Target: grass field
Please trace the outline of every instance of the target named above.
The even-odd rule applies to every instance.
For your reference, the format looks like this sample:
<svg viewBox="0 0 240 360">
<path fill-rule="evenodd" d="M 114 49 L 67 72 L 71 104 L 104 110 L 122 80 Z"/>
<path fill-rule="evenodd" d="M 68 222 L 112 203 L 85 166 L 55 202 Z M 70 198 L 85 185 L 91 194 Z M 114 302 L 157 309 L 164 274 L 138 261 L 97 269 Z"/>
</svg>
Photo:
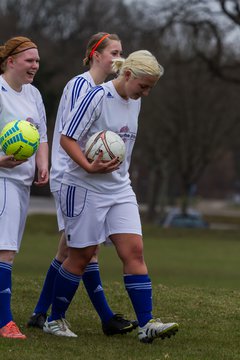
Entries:
<svg viewBox="0 0 240 360">
<path fill-rule="evenodd" d="M 0 349 L 1 359 L 8 360 L 22 359 L 26 360 L 61 359 L 94 360 L 98 359 L 137 360 L 158 360 L 162 359 L 181 360 L 239 360 L 240 314 L 239 308 L 240 288 L 239 275 L 240 231 L 192 230 L 184 230 L 162 229 L 156 226 L 144 225 L 145 256 L 153 284 L 153 293 L 154 315 L 161 317 L 163 321 L 177 321 L 180 325 L 180 331 L 176 336 L 164 341 L 157 339 L 150 345 L 138 343 L 136 332 L 123 336 L 106 337 L 102 334 L 100 322 L 81 285 L 68 312 L 68 317 L 73 329 L 78 335 L 78 339 L 64 339 L 45 334 L 40 330 L 27 329 L 25 324 L 33 309 L 41 289 L 43 279 L 56 250 L 58 239 L 55 216 L 47 215 L 31 215 L 28 220 L 21 250 L 16 259 L 13 275 L 13 288 L 12 307 L 16 321 L 29 338 L 25 341 L 16 341 L 0 339 Z M 100 257 L 102 280 L 109 303 L 114 310 L 123 313 L 130 318 L 134 318 L 134 313 L 123 286 L 121 274 L 121 265 L 113 247 L 102 247 Z"/>
</svg>

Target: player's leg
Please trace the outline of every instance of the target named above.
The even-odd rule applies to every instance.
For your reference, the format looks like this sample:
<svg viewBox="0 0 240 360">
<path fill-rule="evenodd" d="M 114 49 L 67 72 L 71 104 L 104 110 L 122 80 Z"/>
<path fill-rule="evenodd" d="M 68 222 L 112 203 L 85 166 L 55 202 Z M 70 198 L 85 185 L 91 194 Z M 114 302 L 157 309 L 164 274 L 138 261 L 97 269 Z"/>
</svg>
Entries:
<svg viewBox="0 0 240 360">
<path fill-rule="evenodd" d="M 138 326 L 138 322 L 135 320 L 130 321 L 124 318 L 122 314 L 114 313 L 111 309 L 106 299 L 101 279 L 98 261 L 98 257 L 99 247 L 98 247 L 96 252 L 87 266 L 82 277 L 83 282 L 86 289 L 89 297 L 91 301 L 101 320 L 102 325 L 102 329 L 105 335 L 124 334 L 133 330 Z"/>
<path fill-rule="evenodd" d="M 141 342 L 152 342 L 155 337 L 159 337 L 163 338 L 167 336 L 169 337 L 178 330 L 178 324 L 172 323 L 163 324 L 159 319 L 153 319 L 152 312 L 152 286 L 151 281 L 148 275 L 148 270 L 144 260 L 143 251 L 143 245 L 140 220 L 138 209 L 133 198 L 131 203 L 129 196 L 127 202 L 124 202 L 112 207 L 108 215 L 108 223 L 109 231 L 112 235 L 110 237 L 116 248 L 118 255 L 122 261 L 123 265 L 124 279 L 125 286 L 136 314 L 139 324 L 139 331 L 138 335 Z"/>
<path fill-rule="evenodd" d="M 154 320 L 152 313 L 152 286 L 150 278 L 149 278 L 146 265 L 143 259 L 142 244 L 142 240 L 140 236 L 135 234 L 114 234 L 111 238 L 115 245 L 119 256 L 123 263 L 124 275 L 124 280 L 125 286 L 134 309 L 139 323 L 138 337 L 141 342 L 150 343 L 156 338 L 159 337 L 163 339 L 175 334 L 178 330 L 178 324 L 174 322 L 170 323 L 164 323 L 158 318 Z"/>
<path fill-rule="evenodd" d="M 101 319 L 104 319 L 104 325 L 103 330 L 108 335 L 112 335 L 118 333 L 124 333 L 131 330 L 137 326 L 136 322 L 130 322 L 129 320 L 125 320 L 122 316 L 113 313 L 106 302 L 105 296 L 103 291 L 94 291 L 97 289 L 101 289 L 102 287 L 98 265 L 95 257 L 89 266 L 88 263 L 83 276 L 85 285 L 87 289 L 89 296 Z M 82 199 L 85 199 L 85 193 L 81 196 L 81 189 L 78 200 L 78 189 L 76 189 L 75 194 L 76 199 L 75 202 L 77 205 L 73 212 L 82 214 L 79 217 L 74 213 L 74 219 L 70 218 L 71 227 L 70 236 L 67 236 L 69 247 L 78 247 L 79 233 L 81 236 L 80 240 L 87 239 L 82 246 L 86 247 L 93 244 L 93 242 L 97 243 L 106 240 L 99 229 L 103 226 L 104 222 L 102 219 L 93 219 L 93 216 L 96 216 L 96 211 L 92 208 L 88 202 L 88 208 L 89 212 L 88 214 L 77 206 L 83 203 Z M 88 201 L 89 197 L 94 199 L 93 203 L 96 204 L 96 194 L 90 193 L 88 190 Z M 101 225 L 93 227 L 92 224 L 99 220 Z M 66 214 L 68 210 L 63 208 L 63 213 Z M 62 204 L 67 204 L 68 202 L 63 199 Z M 104 217 L 104 211 L 100 211 L 102 217 Z M 67 225 L 69 221 L 69 217 L 66 218 Z M 64 185 L 63 188 L 63 196 L 64 194 Z M 68 229 L 66 229 L 67 233 L 68 235 Z"/>
<path fill-rule="evenodd" d="M 14 183 L 9 181 L 6 179 L 0 179 L 0 261 L 0 337 L 25 339 L 27 337 L 21 333 L 21 332 L 13 320 L 13 316 L 11 310 L 12 278 L 12 270 L 15 253 L 19 250 L 23 232 L 24 230 L 29 201 L 29 188 L 24 186 L 19 186 Z"/>
<path fill-rule="evenodd" d="M 57 218 L 58 226 L 61 235 L 60 238 L 56 255 L 52 261 L 47 272 L 40 295 L 36 305 L 33 312 L 28 321 L 27 326 L 30 327 L 37 327 L 42 329 L 47 317 L 47 313 L 52 301 L 52 294 L 55 278 L 61 265 L 66 258 L 67 257 L 68 249 L 66 242 L 64 231 L 64 222 L 60 206 L 59 196 L 59 192 L 54 192 L 53 194 L 55 202 Z"/>
<path fill-rule="evenodd" d="M 107 302 L 101 280 L 99 267 L 97 255 L 97 251 L 99 251 L 99 247 L 97 247 L 95 252 L 89 263 L 86 267 L 83 276 L 82 274 L 82 279 L 87 292 L 90 299 L 102 322 L 107 321 L 115 315 L 110 308 Z"/>
<path fill-rule="evenodd" d="M 41 292 L 33 313 L 29 319 L 27 325 L 29 327 L 37 327 L 42 329 L 47 317 L 47 313 L 52 301 L 52 295 L 54 282 L 57 274 L 62 263 L 67 256 L 67 251 L 68 249 L 66 245 L 65 236 L 63 231 L 61 235 L 56 256 L 52 261 L 47 272 Z"/>
<path fill-rule="evenodd" d="M 138 322 L 135 320 L 131 321 L 124 318 L 121 314 L 113 312 L 110 307 L 105 296 L 105 295 L 101 280 L 97 256 L 99 251 L 99 245 L 97 250 L 85 270 L 82 278 L 90 299 L 101 320 L 103 333 L 107 335 L 124 334 L 133 330 L 138 326 Z M 102 196 L 92 192 L 88 191 L 88 209 L 91 209 L 88 219 L 85 220 L 85 225 L 92 229 L 93 228 L 92 224 L 101 224 L 101 226 L 95 225 L 95 227 L 104 230 L 92 230 L 92 239 L 96 239 L 97 241 L 106 240 L 105 238 L 104 219 L 108 210 L 109 206 Z"/>
<path fill-rule="evenodd" d="M 54 283 L 53 292 L 51 313 L 49 317 L 46 321 L 43 328 L 45 332 L 60 336 L 77 337 L 70 329 L 65 319 L 65 314 L 79 285 L 79 283 L 86 267 L 94 254 L 97 246 L 97 241 L 91 239 L 97 239 L 98 230 L 96 226 L 91 226 L 91 220 L 94 215 L 86 204 L 88 200 L 87 196 L 87 190 L 77 187 L 62 185 L 60 195 L 61 210 L 64 217 L 66 242 L 68 247 L 68 256 L 61 266 L 58 272 Z"/>
<path fill-rule="evenodd" d="M 97 250 L 86 268 L 82 278 L 90 299 L 101 320 L 103 332 L 107 335 L 121 334 L 132 330 L 137 327 L 137 321 L 130 321 L 125 319 L 119 314 L 113 313 L 109 306 L 105 296 L 101 281 L 98 261 Z M 67 256 L 68 246 L 67 248 L 64 230 L 64 221 L 60 205 L 59 192 L 54 192 L 53 195 L 54 196 L 57 214 L 58 227 L 61 232 L 61 236 L 56 256 L 51 263 L 47 273 L 41 293 L 33 313 L 28 321 L 27 326 L 42 328 L 47 318 L 47 312 L 51 304 L 54 281 L 60 267 Z"/>
<path fill-rule="evenodd" d="M 11 305 L 12 282 L 12 268 L 13 260 L 16 252 L 5 250 L 0 250 L 0 336 L 4 336 L 5 328 L 9 324 L 13 321 L 13 316 L 11 310 Z M 1 220 L 0 223 L 1 225 Z"/>
<path fill-rule="evenodd" d="M 53 291 L 52 305 L 51 314 L 47 319 L 44 325 L 43 330 L 47 333 L 59 336 L 74 337 L 78 337 L 70 329 L 68 324 L 65 318 L 65 314 L 77 290 L 83 273 L 86 267 L 94 253 L 96 246 L 89 246 L 85 248 L 80 248 L 70 247 L 68 251 L 68 256 L 60 268 L 55 280 Z"/>
<path fill-rule="evenodd" d="M 0 285 L 0 337 L 9 338 L 26 339 L 26 335 L 22 334 L 20 330 L 16 324 L 13 320 L 10 303 L 11 304 L 12 283 L 11 279 L 12 275 L 12 264 L 10 259 L 14 256 L 12 251 L 0 251 L 0 280 L 1 278 Z"/>
</svg>

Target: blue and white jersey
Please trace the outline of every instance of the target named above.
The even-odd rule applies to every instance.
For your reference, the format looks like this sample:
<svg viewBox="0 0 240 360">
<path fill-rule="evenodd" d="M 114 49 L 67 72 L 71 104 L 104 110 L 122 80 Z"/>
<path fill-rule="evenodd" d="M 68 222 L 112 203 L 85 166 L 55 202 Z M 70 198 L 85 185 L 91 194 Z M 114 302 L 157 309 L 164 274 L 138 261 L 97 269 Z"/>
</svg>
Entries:
<svg viewBox="0 0 240 360">
<path fill-rule="evenodd" d="M 111 192 L 114 193 L 124 191 L 130 185 L 129 172 L 128 172 L 130 164 L 131 156 L 136 137 L 138 126 L 138 118 L 140 110 L 141 100 L 135 100 L 131 99 L 125 100 L 118 94 L 112 82 L 112 80 L 100 86 L 97 86 L 87 93 L 86 95 L 79 98 L 63 129 L 62 134 L 77 140 L 82 150 L 85 151 L 85 145 L 89 137 L 99 131 L 107 129 L 113 131 L 119 135 L 125 143 L 126 149 L 125 159 L 117 171 L 106 174 L 89 174 L 71 159 L 68 163 L 68 167 L 64 174 L 63 181 L 65 184 L 82 186 L 96 192 L 107 193 Z"/>
<path fill-rule="evenodd" d="M 0 78 L 0 133 L 6 124 L 14 120 L 27 120 L 34 124 L 38 129 L 40 136 L 40 142 L 47 142 L 46 114 L 41 95 L 37 88 L 30 84 L 23 85 L 21 92 L 17 92 L 11 88 L 1 75 Z M 16 167 L 10 169 L 2 167 L 0 167 L 0 177 L 5 177 L 20 182 L 25 185 L 31 185 L 35 175 L 35 154 L 24 163 Z M 0 148 L 0 156 L 5 155 Z"/>
<path fill-rule="evenodd" d="M 67 162 L 69 161 L 69 157 L 63 149 L 60 144 L 60 136 L 67 118 L 72 110 L 74 106 L 77 99 L 82 95 L 83 95 L 96 85 L 95 84 L 91 76 L 89 71 L 86 72 L 71 79 L 66 85 L 63 91 L 60 101 L 57 114 L 55 125 L 53 138 L 51 159 L 50 180 L 50 186 L 51 192 L 59 191 L 60 189 L 62 178 L 65 170 L 67 166 Z"/>
</svg>

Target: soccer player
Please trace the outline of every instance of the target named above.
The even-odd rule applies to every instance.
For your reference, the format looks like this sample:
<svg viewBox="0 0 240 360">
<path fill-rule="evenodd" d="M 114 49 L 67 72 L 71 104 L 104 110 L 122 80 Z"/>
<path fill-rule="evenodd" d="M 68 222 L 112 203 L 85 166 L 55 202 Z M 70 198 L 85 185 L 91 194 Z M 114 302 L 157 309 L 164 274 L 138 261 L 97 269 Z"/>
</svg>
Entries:
<svg viewBox="0 0 240 360">
<path fill-rule="evenodd" d="M 84 96 L 79 98 L 63 129 L 61 137 L 61 145 L 71 158 L 69 165 L 64 174 L 60 194 L 60 202 L 65 224 L 65 232 L 68 248 L 68 256 L 61 266 L 55 280 L 51 314 L 47 319 L 42 329 L 47 333 L 63 336 L 77 336 L 72 332 L 67 334 L 60 331 L 60 324 L 78 287 L 87 265 L 94 253 L 97 246 L 109 237 L 115 246 L 117 253 L 123 264 L 123 279 L 139 323 L 138 337 L 141 342 L 148 343 L 153 341 L 155 337 L 165 338 L 175 334 L 178 330 L 178 324 L 174 322 L 164 323 L 158 318 L 153 318 L 152 311 L 152 287 L 143 253 L 143 244 L 140 217 L 136 197 L 132 189 L 128 171 L 132 152 L 137 133 L 141 97 L 149 95 L 150 90 L 154 87 L 163 73 L 163 69 L 154 56 L 146 50 L 139 50 L 131 54 L 125 59 L 113 59 L 113 69 L 118 72 L 118 77 L 113 80 L 94 88 Z M 88 161 L 84 153 L 85 144 L 90 136 L 104 129 L 108 129 L 119 134 L 125 142 L 126 148 L 126 156 L 121 165 L 117 158 L 107 162 L 101 161 L 102 153 L 92 162 Z"/>
<path fill-rule="evenodd" d="M 39 57 L 37 45 L 25 37 L 15 37 L 8 40 L 0 49 L 0 131 L 9 122 L 15 120 L 26 120 L 32 122 L 38 129 L 40 136 L 40 144 L 37 153 L 25 161 L 15 161 L 13 156 L 6 156 L 0 149 L 0 337 L 11 338 L 25 339 L 26 337 L 19 329 L 13 320 L 13 316 L 11 311 L 12 275 L 12 269 L 15 255 L 19 250 L 28 210 L 30 193 L 30 188 L 35 176 L 35 165 L 39 171 L 35 183 L 38 187 L 47 184 L 49 176 L 48 171 L 48 148 L 46 128 L 46 121 L 45 110 L 41 96 L 38 90 L 31 84 L 39 68 Z"/>
<path fill-rule="evenodd" d="M 30 326 L 42 328 L 47 316 L 47 311 L 51 304 L 53 286 L 56 275 L 67 255 L 67 248 L 64 231 L 64 226 L 63 215 L 60 206 L 59 195 L 63 174 L 69 160 L 69 157 L 60 145 L 60 138 L 63 127 L 78 98 L 86 93 L 95 86 L 103 82 L 108 75 L 114 74 L 112 67 L 112 60 L 117 57 L 120 57 L 122 53 L 121 41 L 117 35 L 100 32 L 92 36 L 88 43 L 86 51 L 86 56 L 83 63 L 91 68 L 90 70 L 71 79 L 65 87 L 60 102 L 55 125 L 52 150 L 52 158 L 50 176 L 50 185 L 56 204 L 58 225 L 61 236 L 57 253 L 50 266 L 38 301 L 33 313 L 28 322 L 28 326 Z M 138 325 L 137 321 L 130 321 L 125 319 L 119 314 L 113 313 L 106 300 L 100 277 L 99 268 L 96 250 L 90 262 L 86 268 L 83 277 L 83 281 L 90 299 L 98 314 L 101 320 L 103 332 L 107 335 L 123 334 L 133 330 Z M 68 324 L 62 323 L 62 331 L 68 332 Z"/>
</svg>

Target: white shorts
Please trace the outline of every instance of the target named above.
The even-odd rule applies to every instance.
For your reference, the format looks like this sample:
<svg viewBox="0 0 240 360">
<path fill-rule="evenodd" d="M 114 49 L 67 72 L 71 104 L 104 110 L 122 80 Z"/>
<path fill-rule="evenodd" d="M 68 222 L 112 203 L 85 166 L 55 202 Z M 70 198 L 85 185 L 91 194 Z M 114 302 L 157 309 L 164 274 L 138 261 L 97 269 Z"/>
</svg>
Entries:
<svg viewBox="0 0 240 360">
<path fill-rule="evenodd" d="M 60 192 L 60 202 L 65 225 L 65 231 L 68 247 L 83 248 L 105 242 L 110 235 L 122 233 L 130 233 L 142 235 L 141 223 L 140 219 L 139 210 L 135 194 L 131 188 L 125 192 L 110 194 L 104 194 L 93 192 L 82 187 L 62 184 Z"/>
<path fill-rule="evenodd" d="M 0 250 L 8 250 L 19 251 L 22 238 L 25 226 L 29 205 L 30 191 L 30 187 L 23 185 L 17 183 L 13 181 L 6 178 L 0 178 Z"/>
<path fill-rule="evenodd" d="M 56 211 L 58 227 L 59 231 L 63 231 L 65 227 L 64 226 L 64 220 L 60 204 L 60 191 L 54 191 L 56 192 L 52 192 L 53 198 L 54 196 Z"/>
</svg>

